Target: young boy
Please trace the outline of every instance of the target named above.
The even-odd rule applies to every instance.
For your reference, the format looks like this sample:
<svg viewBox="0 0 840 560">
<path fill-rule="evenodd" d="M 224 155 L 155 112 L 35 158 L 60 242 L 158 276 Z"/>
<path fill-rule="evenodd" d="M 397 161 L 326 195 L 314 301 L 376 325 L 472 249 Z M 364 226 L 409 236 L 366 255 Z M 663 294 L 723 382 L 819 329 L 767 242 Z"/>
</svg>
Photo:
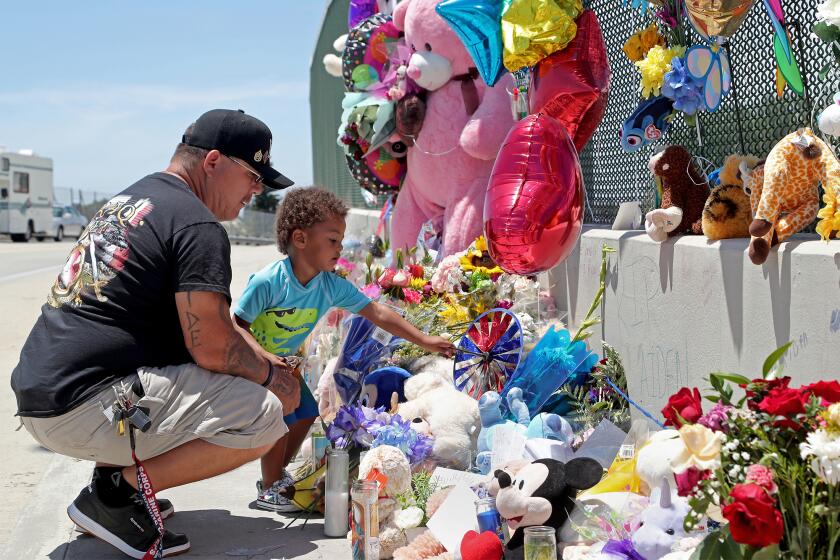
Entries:
<svg viewBox="0 0 840 560">
<path fill-rule="evenodd" d="M 278 249 L 289 257 L 272 263 L 250 277 L 246 288 L 233 310 L 235 322 L 243 329 L 249 330 L 264 351 L 280 356 L 288 356 L 296 353 L 321 316 L 334 306 L 363 316 L 382 329 L 416 344 L 431 352 L 451 356 L 454 352 L 453 344 L 441 337 L 432 337 L 421 332 L 389 308 L 371 301 L 348 281 L 332 273 L 341 253 L 348 207 L 333 193 L 317 188 L 289 190 L 277 211 L 276 232 Z M 298 509 L 284 494 L 283 490 L 294 483 L 286 468 L 299 449 L 318 413 L 317 405 L 310 391 L 301 380 L 301 395 L 299 408 L 283 416 L 289 430 L 261 460 L 262 480 L 257 482 L 258 493 L 257 508 L 286 512 Z"/>
</svg>

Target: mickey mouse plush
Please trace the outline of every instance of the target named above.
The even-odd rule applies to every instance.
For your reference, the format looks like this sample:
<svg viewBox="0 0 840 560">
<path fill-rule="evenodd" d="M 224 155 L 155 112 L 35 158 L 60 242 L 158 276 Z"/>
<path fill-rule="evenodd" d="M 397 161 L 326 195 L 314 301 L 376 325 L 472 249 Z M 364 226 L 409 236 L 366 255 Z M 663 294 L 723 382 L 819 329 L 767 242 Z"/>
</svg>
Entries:
<svg viewBox="0 0 840 560">
<path fill-rule="evenodd" d="M 576 458 L 566 463 L 553 459 L 540 459 L 532 462 L 523 467 L 512 476 L 505 471 L 497 470 L 494 474 L 500 488 L 496 497 L 496 506 L 501 516 L 507 520 L 508 527 L 514 532 L 506 546 L 506 557 L 510 556 L 509 552 L 522 548 L 524 536 L 523 527 L 543 525 L 559 528 L 565 521 L 574 505 L 574 498 L 578 490 L 589 489 L 601 480 L 604 470 L 598 462 L 590 458 Z"/>
</svg>

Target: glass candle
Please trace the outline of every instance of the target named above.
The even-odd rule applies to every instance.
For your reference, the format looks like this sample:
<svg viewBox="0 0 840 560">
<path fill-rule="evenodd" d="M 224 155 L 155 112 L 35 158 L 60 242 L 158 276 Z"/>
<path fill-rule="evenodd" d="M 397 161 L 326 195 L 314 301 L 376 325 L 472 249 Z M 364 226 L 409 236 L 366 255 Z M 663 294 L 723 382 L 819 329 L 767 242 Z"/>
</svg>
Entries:
<svg viewBox="0 0 840 560">
<path fill-rule="evenodd" d="M 500 515 L 497 510 L 495 504 L 495 498 L 490 497 L 476 501 L 476 511 L 479 533 L 487 531 L 491 531 L 499 536 L 500 540 L 504 541 L 504 534 L 502 528 L 502 523 Z"/>
<path fill-rule="evenodd" d="M 556 560 L 556 531 L 553 527 L 545 526 L 533 526 L 524 528 L 524 560 Z"/>
<path fill-rule="evenodd" d="M 378 484 L 374 481 L 358 480 L 353 483 L 351 491 L 352 505 L 351 530 L 351 548 L 353 560 L 379 560 Z"/>
<path fill-rule="evenodd" d="M 325 486 L 325 507 L 324 530 L 325 535 L 331 537 L 345 537 L 348 531 L 349 493 L 349 455 L 347 450 L 330 448 L 327 453 L 327 466 Z"/>
</svg>

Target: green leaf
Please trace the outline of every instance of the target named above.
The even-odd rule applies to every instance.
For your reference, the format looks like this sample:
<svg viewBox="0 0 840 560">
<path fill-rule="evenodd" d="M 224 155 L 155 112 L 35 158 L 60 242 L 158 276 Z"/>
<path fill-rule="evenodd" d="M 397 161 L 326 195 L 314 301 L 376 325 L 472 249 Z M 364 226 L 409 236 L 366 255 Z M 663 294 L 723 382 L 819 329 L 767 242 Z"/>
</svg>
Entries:
<svg viewBox="0 0 840 560">
<path fill-rule="evenodd" d="M 735 542 L 729 530 L 721 531 L 725 536 L 722 542 L 720 551 L 722 560 L 740 560 L 743 558 L 741 548 L 741 546 Z"/>
<path fill-rule="evenodd" d="M 821 68 L 819 72 L 819 76 L 820 80 L 824 80 L 828 75 L 828 74 L 831 70 L 833 65 L 833 63 L 829 62 Z"/>
<path fill-rule="evenodd" d="M 830 43 L 840 38 L 840 28 L 832 24 L 829 24 L 825 22 L 818 22 L 813 26 L 812 31 L 818 38 L 827 43 Z"/>
<path fill-rule="evenodd" d="M 781 553 L 778 545 L 773 545 L 761 549 L 753 556 L 753 560 L 775 560 L 781 557 Z"/>
<path fill-rule="evenodd" d="M 689 560 L 721 560 L 721 544 L 720 539 L 721 535 L 720 531 L 715 531 L 708 534 L 699 547 L 694 551 Z"/>
<path fill-rule="evenodd" d="M 715 377 L 738 384 L 747 384 L 752 381 L 748 378 L 739 374 L 719 372 L 711 373 L 711 377 Z"/>
<path fill-rule="evenodd" d="M 766 379 L 774 367 L 777 363 L 793 344 L 793 340 L 776 350 L 768 356 L 763 365 L 762 372 L 762 376 Z"/>
</svg>

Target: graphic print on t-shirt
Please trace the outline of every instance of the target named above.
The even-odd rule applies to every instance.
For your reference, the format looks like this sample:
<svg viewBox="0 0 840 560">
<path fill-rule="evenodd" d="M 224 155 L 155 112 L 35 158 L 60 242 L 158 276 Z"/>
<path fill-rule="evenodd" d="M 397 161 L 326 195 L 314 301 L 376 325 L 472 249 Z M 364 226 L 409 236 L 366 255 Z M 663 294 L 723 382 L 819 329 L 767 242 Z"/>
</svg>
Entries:
<svg viewBox="0 0 840 560">
<path fill-rule="evenodd" d="M 251 331 L 256 339 L 265 350 L 274 354 L 285 355 L 292 353 L 297 349 L 316 324 L 318 317 L 318 308 L 287 308 L 275 307 L 264 311 L 258 315 L 251 325 Z"/>
<path fill-rule="evenodd" d="M 82 301 L 81 294 L 92 289 L 97 299 L 104 302 L 108 299 L 102 295 L 102 289 L 122 269 L 130 251 L 128 239 L 128 229 L 144 225 L 143 219 L 153 210 L 154 206 L 148 198 L 137 198 L 133 200 L 131 196 L 121 195 L 113 198 L 98 211 L 73 248 L 63 269 L 56 280 L 48 298 L 48 305 L 57 308 L 65 304 L 80 305 Z"/>
</svg>

